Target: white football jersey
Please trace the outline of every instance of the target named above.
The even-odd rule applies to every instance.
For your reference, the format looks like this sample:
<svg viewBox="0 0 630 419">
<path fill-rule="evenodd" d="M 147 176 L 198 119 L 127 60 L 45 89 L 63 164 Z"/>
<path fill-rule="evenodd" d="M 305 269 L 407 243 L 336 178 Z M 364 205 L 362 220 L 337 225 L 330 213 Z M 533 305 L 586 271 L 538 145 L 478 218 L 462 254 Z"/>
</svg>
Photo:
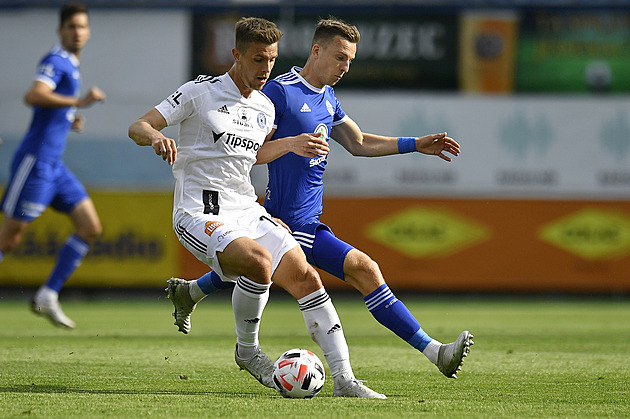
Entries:
<svg viewBox="0 0 630 419">
<path fill-rule="evenodd" d="M 183 85 L 155 108 L 164 116 L 168 126 L 179 124 L 177 157 L 172 169 L 176 182 L 174 194 L 174 212 L 182 210 L 192 214 L 202 212 L 206 214 L 223 214 L 227 211 L 248 207 L 256 203 L 257 197 L 250 178 L 250 171 L 256 160 L 256 154 L 272 127 L 275 112 L 273 103 L 260 91 L 253 91 L 249 98 L 244 98 L 228 73 L 217 77 L 203 75 Z"/>
</svg>

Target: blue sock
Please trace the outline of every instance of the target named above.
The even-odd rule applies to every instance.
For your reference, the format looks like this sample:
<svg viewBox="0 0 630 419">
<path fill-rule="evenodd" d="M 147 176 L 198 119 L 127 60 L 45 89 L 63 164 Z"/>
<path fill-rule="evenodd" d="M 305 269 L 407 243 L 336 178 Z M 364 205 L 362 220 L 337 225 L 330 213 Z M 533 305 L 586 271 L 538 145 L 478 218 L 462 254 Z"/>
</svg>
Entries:
<svg viewBox="0 0 630 419">
<path fill-rule="evenodd" d="M 418 350 L 423 351 L 432 339 L 421 327 L 419 323 L 412 314 L 402 302 L 398 300 L 386 284 L 384 284 L 363 298 L 370 312 L 378 322 L 389 329 L 402 339 Z"/>
<path fill-rule="evenodd" d="M 230 289 L 234 288 L 235 284 L 234 282 L 223 282 L 219 276 L 215 271 L 210 271 L 198 279 L 197 280 L 197 284 L 204 294 L 208 295 L 222 289 Z"/>
<path fill-rule="evenodd" d="M 4 254 L 1 250 L 0 253 L 0 261 L 1 263 L 4 257 Z"/>
<path fill-rule="evenodd" d="M 49 278 L 46 283 L 46 286 L 58 292 L 59 292 L 67 280 L 81 263 L 83 259 L 89 250 L 89 244 L 84 241 L 75 235 L 71 235 L 68 239 L 58 254 L 56 264 Z"/>
</svg>

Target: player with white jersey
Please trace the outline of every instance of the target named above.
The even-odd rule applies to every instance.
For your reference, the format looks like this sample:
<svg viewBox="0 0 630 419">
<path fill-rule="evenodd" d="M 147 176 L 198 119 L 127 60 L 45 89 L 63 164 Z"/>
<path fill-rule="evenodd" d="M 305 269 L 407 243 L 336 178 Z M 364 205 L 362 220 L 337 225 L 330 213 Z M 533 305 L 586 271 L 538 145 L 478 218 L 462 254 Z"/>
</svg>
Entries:
<svg viewBox="0 0 630 419">
<path fill-rule="evenodd" d="M 446 377 L 455 378 L 473 342 L 471 333 L 463 331 L 454 343 L 443 344 L 427 335 L 413 315 L 388 287 L 378 266 L 369 256 L 334 235 L 331 228 L 320 221 L 323 208 L 323 179 L 330 139 L 334 139 L 353 155 L 372 157 L 417 151 L 426 154 L 437 155 L 448 162 L 452 160 L 443 153 L 459 155 L 459 145 L 445 133 L 416 137 L 386 137 L 362 132 L 355 122 L 343 111 L 332 86 L 338 82 L 348 70 L 354 57 L 360 36 L 357 28 L 340 20 L 331 18 L 320 21 L 315 31 L 310 56 L 304 68 L 294 67 L 287 73 L 276 77 L 264 86 L 263 91 L 274 103 L 276 112 L 271 140 L 266 142 L 258 153 L 258 163 L 268 163 L 269 178 L 264 205 L 270 214 L 281 219 L 286 223 L 301 246 L 311 264 L 347 282 L 362 293 L 366 306 L 374 318 L 432 361 Z M 200 278 L 199 286 L 207 292 L 213 292 L 217 278 Z M 321 136 L 298 141 L 289 137 L 301 133 L 315 133 Z M 300 155 L 300 150 L 307 146 L 320 149 L 317 154 L 306 156 Z"/>
<path fill-rule="evenodd" d="M 269 288 L 274 281 L 297 299 L 310 335 L 323 351 L 335 382 L 334 396 L 380 398 L 384 396 L 369 389 L 354 377 L 349 359 L 349 352 L 338 315 L 316 271 L 308 263 L 298 244 L 283 226 L 276 222 L 258 202 L 249 175 L 258 151 L 271 131 L 274 117 L 274 105 L 260 91 L 267 80 L 277 56 L 277 43 L 282 34 L 272 22 L 258 18 L 242 18 L 236 24 L 236 46 L 232 51 L 235 63 L 226 74 L 218 77 L 203 76 L 185 84 L 169 97 L 132 124 L 128 135 L 139 145 L 151 146 L 157 154 L 173 166 L 173 174 L 176 180 L 173 214 L 173 227 L 181 243 L 200 260 L 212 268 L 220 277 L 222 283 L 235 283 L 232 299 L 237 337 L 235 362 L 266 386 L 274 388 L 272 376 L 273 362 L 260 348 L 258 336 L 260 320 L 269 296 Z M 205 296 L 194 281 L 171 278 L 167 290 L 175 308 L 175 323 L 184 334 L 190 332 L 190 315 L 199 300 Z M 179 125 L 178 142 L 163 135 L 160 131 L 168 125 Z"/>
<path fill-rule="evenodd" d="M 41 60 L 34 83 L 25 97 L 25 101 L 33 107 L 33 117 L 29 130 L 16 151 L 12 160 L 10 180 L 3 197 L 1 207 L 5 217 L 0 230 L 0 262 L 4 255 L 18 245 L 31 222 L 39 217 L 49 206 L 69 216 L 76 227 L 76 232 L 69 237 L 58 254 L 55 266 L 45 284 L 40 287 L 31 301 L 31 309 L 36 313 L 48 317 L 53 324 L 73 329 L 76 325 L 62 310 L 58 300 L 60 290 L 83 259 L 91 245 L 101 232 L 100 220 L 91 200 L 82 184 L 66 166 L 62 160 L 68 134 L 71 129 L 79 132 L 83 130 L 83 120 L 76 112 L 76 108 L 90 106 L 93 102 L 105 99 L 105 93 L 93 86 L 85 97 L 79 98 L 80 85 L 79 58 L 82 49 L 90 36 L 90 31 L 87 6 L 72 3 L 61 8 L 59 32 L 60 44 L 56 46 Z"/>
</svg>

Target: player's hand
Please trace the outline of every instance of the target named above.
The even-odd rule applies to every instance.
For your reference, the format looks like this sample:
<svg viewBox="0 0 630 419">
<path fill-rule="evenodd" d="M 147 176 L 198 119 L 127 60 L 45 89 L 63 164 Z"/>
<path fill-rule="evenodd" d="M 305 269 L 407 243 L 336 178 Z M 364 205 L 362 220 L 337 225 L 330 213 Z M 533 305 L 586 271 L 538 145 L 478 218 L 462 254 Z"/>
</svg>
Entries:
<svg viewBox="0 0 630 419">
<path fill-rule="evenodd" d="M 327 142 L 320 133 L 305 133 L 297 136 L 291 141 L 291 151 L 303 157 L 318 157 L 321 155 L 327 155 L 329 152 L 329 147 Z"/>
<path fill-rule="evenodd" d="M 460 153 L 460 146 L 456 141 L 449 137 L 448 137 L 446 132 L 438 134 L 433 134 L 421 137 L 416 141 L 416 148 L 418 152 L 430 155 L 436 155 L 446 161 L 450 162 L 452 159 L 448 156 L 444 154 L 446 152 L 454 156 L 458 156 Z"/>
<path fill-rule="evenodd" d="M 83 132 L 84 128 L 85 120 L 83 116 L 79 115 L 75 115 L 74 121 L 73 122 L 71 126 L 71 130 L 79 133 Z"/>
<path fill-rule="evenodd" d="M 81 107 L 85 107 L 90 105 L 96 101 L 104 101 L 106 98 L 106 94 L 102 90 L 95 86 L 89 90 L 89 91 L 85 97 L 78 102 L 77 106 Z"/>
<path fill-rule="evenodd" d="M 281 226 L 285 228 L 290 232 L 288 233 L 292 233 L 291 229 L 290 229 L 286 223 L 285 223 L 280 219 L 276 217 L 272 217 L 274 221 L 281 225 Z"/>
<path fill-rule="evenodd" d="M 175 162 L 177 155 L 177 149 L 175 140 L 162 136 L 153 140 L 152 141 L 152 147 L 157 155 L 162 157 L 163 160 L 168 162 L 169 165 L 171 165 Z"/>
</svg>

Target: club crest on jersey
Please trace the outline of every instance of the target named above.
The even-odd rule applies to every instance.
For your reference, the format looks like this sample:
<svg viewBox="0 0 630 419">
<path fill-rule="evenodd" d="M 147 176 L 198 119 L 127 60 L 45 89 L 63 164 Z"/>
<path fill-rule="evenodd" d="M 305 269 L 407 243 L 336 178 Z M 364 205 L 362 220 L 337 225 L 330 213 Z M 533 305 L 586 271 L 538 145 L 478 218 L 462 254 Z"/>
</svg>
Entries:
<svg viewBox="0 0 630 419">
<path fill-rule="evenodd" d="M 257 116 L 257 122 L 260 129 L 264 129 L 266 126 L 266 117 L 264 113 L 260 112 Z"/>
</svg>

